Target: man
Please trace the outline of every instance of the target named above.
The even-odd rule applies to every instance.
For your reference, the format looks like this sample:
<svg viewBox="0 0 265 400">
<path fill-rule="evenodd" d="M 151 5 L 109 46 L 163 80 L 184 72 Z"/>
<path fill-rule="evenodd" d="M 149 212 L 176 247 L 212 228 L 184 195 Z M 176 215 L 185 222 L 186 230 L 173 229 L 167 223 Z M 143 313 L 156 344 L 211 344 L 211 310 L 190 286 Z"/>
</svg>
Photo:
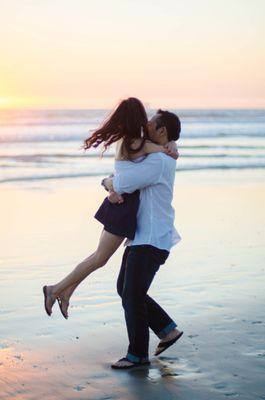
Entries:
<svg viewBox="0 0 265 400">
<path fill-rule="evenodd" d="M 140 162 L 134 163 L 133 171 L 129 168 L 131 161 L 126 161 L 129 167 L 119 174 L 115 174 L 113 178 L 104 178 L 104 185 L 107 190 L 113 190 L 118 194 L 131 193 L 140 188 L 140 203 L 137 215 L 137 227 L 135 238 L 131 241 L 127 240 L 117 283 L 117 290 L 122 299 L 129 341 L 129 345 L 126 357 L 122 358 L 112 365 L 112 368 L 121 369 L 126 369 L 150 363 L 148 356 L 149 336 L 149 326 L 161 340 L 157 347 L 155 355 L 160 354 L 179 339 L 183 333 L 176 328 L 177 324 L 169 316 L 147 293 L 156 273 L 161 265 L 165 263 L 172 246 L 182 239 L 174 227 L 174 210 L 171 205 L 176 166 L 176 160 L 162 153 L 150 154 Z M 148 133 L 151 140 L 161 145 L 166 145 L 169 141 L 179 139 L 181 125 L 177 116 L 171 112 L 159 110 L 148 123 Z"/>
</svg>

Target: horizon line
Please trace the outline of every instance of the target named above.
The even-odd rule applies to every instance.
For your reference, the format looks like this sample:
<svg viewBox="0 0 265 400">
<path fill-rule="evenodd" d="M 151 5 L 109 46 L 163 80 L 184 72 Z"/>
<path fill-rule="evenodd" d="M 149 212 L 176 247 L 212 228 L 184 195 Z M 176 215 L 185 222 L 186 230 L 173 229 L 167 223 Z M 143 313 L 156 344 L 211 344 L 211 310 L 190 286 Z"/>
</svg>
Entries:
<svg viewBox="0 0 265 400">
<path fill-rule="evenodd" d="M 81 111 L 92 110 L 99 111 L 106 111 L 111 110 L 116 107 L 106 108 L 108 107 L 61 107 L 63 108 L 57 107 L 49 107 L 38 107 L 0 107 L 0 112 L 3 111 L 41 111 L 39 110 L 46 111 L 64 111 L 62 110 Z M 244 106 L 238 107 L 206 107 L 204 106 L 200 107 L 195 106 L 191 107 L 163 107 L 164 109 L 181 110 L 265 110 L 265 106 L 257 107 Z M 154 110 L 159 107 L 144 107 L 148 110 Z"/>
</svg>

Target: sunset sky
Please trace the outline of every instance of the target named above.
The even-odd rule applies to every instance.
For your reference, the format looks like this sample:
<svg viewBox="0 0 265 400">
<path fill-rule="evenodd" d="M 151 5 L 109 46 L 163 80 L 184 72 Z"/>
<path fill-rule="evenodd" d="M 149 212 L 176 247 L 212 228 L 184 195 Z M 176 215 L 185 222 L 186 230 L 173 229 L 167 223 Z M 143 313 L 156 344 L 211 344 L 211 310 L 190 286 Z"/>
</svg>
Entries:
<svg viewBox="0 0 265 400">
<path fill-rule="evenodd" d="M 187 0 L 183 1 L 169 0 L 0 0 L 0 108 L 18 107 L 77 108 L 110 108 L 120 99 L 127 96 L 136 96 L 152 107 L 159 107 L 221 108 L 265 107 L 265 66 L 264 59 L 265 39 L 263 18 L 265 11 L 265 0 Z"/>
</svg>

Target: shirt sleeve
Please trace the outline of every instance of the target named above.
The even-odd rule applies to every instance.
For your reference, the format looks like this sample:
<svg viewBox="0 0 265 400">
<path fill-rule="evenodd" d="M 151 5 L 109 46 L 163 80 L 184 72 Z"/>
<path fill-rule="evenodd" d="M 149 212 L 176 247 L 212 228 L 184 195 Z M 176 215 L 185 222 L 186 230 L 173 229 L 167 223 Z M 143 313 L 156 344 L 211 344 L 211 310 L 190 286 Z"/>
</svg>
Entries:
<svg viewBox="0 0 265 400">
<path fill-rule="evenodd" d="M 141 189 L 148 186 L 158 183 L 163 172 L 164 164 L 164 160 L 162 157 L 158 157 L 156 152 L 156 156 L 150 155 L 146 157 L 143 161 L 135 163 L 136 162 L 126 162 L 126 168 L 125 168 L 114 175 L 113 181 L 113 185 L 114 191 L 119 194 L 126 193 L 131 193 L 138 189 Z"/>
</svg>

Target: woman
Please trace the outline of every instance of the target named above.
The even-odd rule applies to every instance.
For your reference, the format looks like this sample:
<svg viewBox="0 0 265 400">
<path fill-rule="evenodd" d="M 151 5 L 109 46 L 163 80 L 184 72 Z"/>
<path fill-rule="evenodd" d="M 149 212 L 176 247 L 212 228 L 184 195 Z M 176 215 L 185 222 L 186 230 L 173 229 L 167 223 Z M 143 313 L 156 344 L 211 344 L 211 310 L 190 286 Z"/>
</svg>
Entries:
<svg viewBox="0 0 265 400">
<path fill-rule="evenodd" d="M 139 204 L 139 189 L 133 193 L 120 196 L 113 192 L 105 199 L 94 217 L 104 225 L 99 242 L 98 247 L 95 252 L 82 261 L 74 270 L 58 283 L 53 285 L 43 287 L 44 299 L 44 304 L 46 312 L 50 316 L 52 312 L 52 307 L 57 298 L 63 316 L 67 319 L 68 315 L 69 300 L 77 286 L 91 273 L 99 268 L 104 266 L 121 244 L 125 238 L 133 239 L 135 234 L 136 226 L 136 217 Z M 92 147 L 96 147 L 103 142 L 105 151 L 112 143 L 117 142 L 115 160 L 115 168 L 117 172 L 123 166 L 121 161 L 128 160 L 134 161 L 135 159 L 153 152 L 164 152 L 170 156 L 177 158 L 175 142 L 165 146 L 161 146 L 147 140 L 146 127 L 148 121 L 145 109 L 142 103 L 137 98 L 129 98 L 122 101 L 115 110 L 105 122 L 102 127 L 95 131 L 92 136 L 85 140 L 83 148 L 86 150 Z M 113 204 L 117 199 L 118 203 Z"/>
</svg>

